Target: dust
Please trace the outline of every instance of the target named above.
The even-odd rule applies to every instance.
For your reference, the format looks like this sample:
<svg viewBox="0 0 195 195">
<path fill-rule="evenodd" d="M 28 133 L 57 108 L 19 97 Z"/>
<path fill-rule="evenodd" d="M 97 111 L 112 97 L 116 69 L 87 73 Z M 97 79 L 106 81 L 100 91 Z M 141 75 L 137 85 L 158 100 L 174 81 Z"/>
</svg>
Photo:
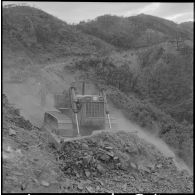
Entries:
<svg viewBox="0 0 195 195">
<path fill-rule="evenodd" d="M 19 83 L 11 82 L 11 77 L 9 76 L 10 70 L 5 71 L 3 83 L 3 93 L 5 93 L 8 99 L 11 104 L 15 105 L 16 108 L 20 109 L 20 114 L 25 117 L 25 119 L 29 120 L 34 126 L 41 127 L 43 122 L 44 116 L 44 112 L 52 110 L 56 110 L 54 102 L 54 94 L 58 93 L 62 93 L 63 91 L 69 87 L 71 82 L 75 81 L 73 75 L 69 74 L 65 74 L 63 79 L 60 78 L 58 74 L 56 74 L 56 69 L 57 67 L 54 63 L 53 65 L 40 70 L 36 70 L 36 76 L 30 77 L 24 81 Z"/>
<path fill-rule="evenodd" d="M 121 111 L 117 109 L 111 104 L 110 103 L 109 107 L 111 115 L 112 120 L 112 125 L 113 129 L 117 131 L 122 130 L 128 132 L 137 132 L 137 135 L 142 139 L 153 145 L 166 157 L 171 157 L 175 163 L 175 164 L 179 170 L 187 170 L 189 174 L 192 174 L 192 172 L 189 167 L 185 164 L 183 160 L 176 156 L 173 150 L 161 139 L 157 136 L 159 134 L 155 133 L 151 133 L 137 125 L 131 122 L 127 119 L 125 117 Z M 157 128 L 157 132 L 159 131 Z"/>
<path fill-rule="evenodd" d="M 26 118 L 26 119 L 30 120 L 32 124 L 36 126 L 41 127 L 43 121 L 44 113 L 49 110 L 56 110 L 54 107 L 54 99 L 53 95 L 50 91 L 46 89 L 46 87 L 37 80 L 35 79 L 30 78 L 24 83 L 6 83 L 6 81 L 3 85 L 3 91 L 7 96 L 10 103 L 15 105 L 19 110 L 20 108 L 20 114 Z"/>
</svg>

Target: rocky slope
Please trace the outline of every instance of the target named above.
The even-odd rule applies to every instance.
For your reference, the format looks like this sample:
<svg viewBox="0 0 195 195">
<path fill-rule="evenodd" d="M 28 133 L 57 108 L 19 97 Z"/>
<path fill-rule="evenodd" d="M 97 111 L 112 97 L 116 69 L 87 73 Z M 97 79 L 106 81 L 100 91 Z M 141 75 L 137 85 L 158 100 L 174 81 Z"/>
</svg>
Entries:
<svg viewBox="0 0 195 195">
<path fill-rule="evenodd" d="M 59 188 L 59 184 L 57 182 L 61 177 L 59 170 L 54 157 L 51 152 L 52 151 L 48 152 L 46 148 L 47 142 L 44 137 L 44 134 L 37 128 L 33 126 L 30 122 L 26 120 L 20 115 L 18 110 L 8 103 L 7 96 L 3 95 L 3 121 L 2 138 L 3 142 L 2 147 L 2 164 L 3 180 L 2 190 L 4 193 L 8 193 L 37 192 L 58 192 Z"/>
<path fill-rule="evenodd" d="M 69 192 L 127 192 L 170 192 L 179 193 L 192 192 L 192 177 L 185 171 L 179 171 L 175 165 L 173 159 L 164 157 L 153 145 L 149 144 L 132 133 L 118 132 L 104 132 L 90 136 L 91 137 L 66 142 L 62 145 L 61 149 L 57 151 L 47 144 L 45 133 L 32 125 L 18 114 L 17 109 L 13 108 L 7 100 L 6 96 L 3 96 L 3 114 L 4 118 L 3 131 L 3 148 L 2 153 L 3 165 L 3 192 L 10 193 L 30 193 Z"/>
</svg>

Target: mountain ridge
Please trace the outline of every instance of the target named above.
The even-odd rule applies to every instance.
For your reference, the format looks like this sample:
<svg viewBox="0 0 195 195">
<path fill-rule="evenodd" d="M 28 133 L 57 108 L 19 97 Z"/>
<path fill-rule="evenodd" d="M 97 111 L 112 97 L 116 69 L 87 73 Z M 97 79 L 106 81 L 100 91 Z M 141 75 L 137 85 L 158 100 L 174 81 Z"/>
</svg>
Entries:
<svg viewBox="0 0 195 195">
<path fill-rule="evenodd" d="M 123 17 L 107 15 L 100 16 L 95 19 L 88 22 L 82 22 L 76 26 L 80 29 L 80 30 L 88 34 L 91 34 L 102 39 L 107 42 L 112 44 L 118 47 L 129 48 L 141 47 L 170 40 L 175 38 L 178 36 L 184 39 L 192 39 L 192 34 L 179 27 L 180 26 L 172 21 L 161 18 L 154 16 L 143 14 L 139 14 L 141 15 L 127 17 Z"/>
<path fill-rule="evenodd" d="M 34 61 L 34 63 L 39 63 L 42 61 L 52 61 L 53 58 L 62 58 L 67 55 L 90 55 L 94 53 L 100 53 L 103 55 L 113 49 L 113 46 L 104 42 L 96 37 L 88 36 L 79 31 L 72 26 L 66 23 L 51 15 L 46 13 L 39 9 L 26 6 L 19 6 L 15 7 L 3 8 L 3 45 L 4 49 L 8 52 L 3 54 L 11 53 L 10 55 L 5 57 L 8 61 L 12 54 L 14 57 L 18 52 L 22 51 L 23 54 L 19 53 L 19 55 L 15 58 L 20 58 L 20 55 L 29 60 L 26 62 L 23 63 L 30 63 L 30 61 Z M 20 59 L 19 59 L 17 63 L 22 63 Z"/>
</svg>

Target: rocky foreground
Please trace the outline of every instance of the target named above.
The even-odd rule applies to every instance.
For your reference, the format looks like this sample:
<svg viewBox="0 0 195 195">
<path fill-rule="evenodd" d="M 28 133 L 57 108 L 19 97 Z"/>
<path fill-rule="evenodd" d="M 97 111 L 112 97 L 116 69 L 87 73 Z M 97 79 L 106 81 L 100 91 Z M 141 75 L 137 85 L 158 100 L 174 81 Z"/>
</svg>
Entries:
<svg viewBox="0 0 195 195">
<path fill-rule="evenodd" d="M 44 131 L 33 126 L 21 116 L 18 111 L 9 104 L 5 96 L 3 96 L 3 148 L 2 152 L 3 160 L 3 192 L 40 192 L 44 193 L 51 192 L 109 192 L 127 192 L 131 193 L 138 192 L 153 192 L 157 193 L 161 192 L 172 193 L 193 193 L 193 178 L 185 170 L 179 171 L 171 158 L 166 158 L 152 145 L 139 138 L 136 134 L 124 132 L 111 133 L 109 132 L 102 132 L 86 138 L 63 143 L 61 149 L 58 151 L 48 145 Z"/>
<path fill-rule="evenodd" d="M 87 189 L 90 192 L 105 192 L 105 190 L 109 192 L 161 192 L 192 192 L 192 177 L 190 177 L 186 171 L 178 171 L 172 158 L 166 158 L 152 145 L 147 143 L 141 139 L 134 133 L 120 132 L 115 133 L 103 132 L 102 133 L 83 139 L 64 143 L 59 154 L 59 159 L 61 163 L 61 169 L 66 175 L 82 181 L 79 185 L 80 191 L 86 191 L 86 180 L 93 181 Z"/>
</svg>

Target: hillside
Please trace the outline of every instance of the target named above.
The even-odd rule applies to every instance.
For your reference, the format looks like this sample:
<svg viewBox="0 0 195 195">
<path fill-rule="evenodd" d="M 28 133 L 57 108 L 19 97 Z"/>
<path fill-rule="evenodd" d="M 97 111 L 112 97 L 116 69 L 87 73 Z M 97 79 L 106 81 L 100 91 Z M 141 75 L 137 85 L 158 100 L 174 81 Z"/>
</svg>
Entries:
<svg viewBox="0 0 195 195">
<path fill-rule="evenodd" d="M 71 55 L 72 56 L 94 55 L 98 53 L 98 54 L 105 55 L 114 48 L 110 45 L 105 43 L 99 39 L 82 33 L 78 31 L 75 27 L 71 26 L 55 17 L 46 13 L 41 10 L 34 8 L 26 6 L 15 6 L 13 7 L 3 8 L 3 51 L 4 67 L 11 67 L 16 66 L 31 65 L 43 63 L 50 63 L 64 58 Z"/>
<path fill-rule="evenodd" d="M 14 6 L 3 9 L 3 83 L 4 91 L 11 103 L 20 105 L 21 112 L 25 118 L 21 120 L 17 111 L 10 115 L 9 122 L 13 120 L 16 126 L 16 130 L 21 131 L 17 128 L 22 128 L 22 132 L 26 130 L 26 126 L 20 126 L 21 122 L 27 124 L 24 120 L 28 118 L 33 125 L 42 124 L 43 114 L 47 109 L 53 109 L 53 102 L 52 95 L 68 89 L 70 83 L 81 78 L 87 79 L 98 87 L 106 90 L 109 102 L 124 114 L 126 119 L 137 124 L 146 131 L 165 141 L 173 150 L 177 156 L 183 159 L 188 166 L 193 170 L 193 63 L 193 44 L 191 23 L 177 24 L 171 21 L 156 17 L 143 14 L 126 18 L 107 15 L 99 17 L 89 22 L 82 22 L 78 25 L 70 25 L 39 9 L 26 6 Z M 48 90 L 49 98 L 47 102 L 49 106 L 45 108 L 40 107 L 40 92 L 42 88 Z M 120 142 L 126 136 L 110 135 L 115 141 Z M 152 175 L 152 182 L 147 181 L 150 187 L 147 192 L 151 190 L 156 177 Z M 188 191 L 185 187 L 175 187 L 179 192 Z M 126 189 L 136 191 L 137 185 L 129 187 L 127 183 Z M 167 179 L 168 186 L 166 192 L 174 190 Z M 77 173 L 69 169 L 68 174 L 78 177 Z M 70 192 L 91 191 L 84 189 L 74 189 Z M 74 152 L 67 156 L 75 162 Z M 81 143 L 71 143 L 76 150 Z M 76 154 L 83 155 L 83 151 L 75 150 Z M 115 150 L 122 149 L 116 143 Z M 158 189 L 161 182 L 159 179 L 159 183 L 154 189 Z M 128 180 L 129 175 L 125 175 L 124 180 Z M 68 157 L 61 153 L 62 159 Z M 83 142 L 91 143 L 90 139 Z M 107 170 L 106 164 L 101 164 Z M 62 170 L 66 175 L 68 170 Z M 4 115 L 8 114 L 5 108 Z M 71 163 L 67 160 L 65 164 Z M 113 186 L 117 183 L 111 182 Z M 74 168 L 78 168 L 76 163 Z M 102 192 L 107 191 L 103 188 Z"/>
<path fill-rule="evenodd" d="M 3 141 L 2 154 L 3 180 L 2 193 L 61 193 L 79 193 L 83 192 L 88 193 L 97 192 L 101 193 L 120 192 L 162 192 L 176 192 L 191 193 L 193 189 L 193 178 L 184 170 L 179 170 L 176 165 L 173 159 L 169 157 L 165 157 L 152 145 L 137 137 L 137 135 L 125 132 L 103 132 L 90 137 L 63 143 L 60 151 L 56 151 L 52 146 L 48 144 L 46 137 L 45 132 L 40 129 L 33 126 L 30 122 L 25 120 L 20 114 L 17 109 L 10 105 L 5 95 L 3 95 L 3 130 L 2 128 Z"/>
<path fill-rule="evenodd" d="M 191 33 L 193 37 L 193 33 L 194 23 L 190 21 L 188 22 L 184 22 L 179 24 L 180 28 L 182 28 L 182 29 L 187 31 Z"/>
<path fill-rule="evenodd" d="M 128 17 L 129 18 L 106 15 L 98 17 L 94 20 L 87 22 L 82 22 L 76 27 L 79 29 L 88 34 L 90 34 L 100 38 L 120 48 L 120 52 L 112 52 L 109 56 L 109 61 L 118 67 L 129 66 L 130 73 L 126 75 L 131 77 L 128 89 L 125 89 L 126 92 L 132 92 L 142 99 L 146 99 L 156 106 L 159 107 L 176 119 L 179 123 L 187 121 L 192 124 L 193 120 L 192 121 L 193 114 L 192 109 L 193 105 L 192 101 L 193 59 L 193 22 L 187 22 L 179 24 L 161 18 L 143 14 L 140 15 Z M 122 78 L 113 74 L 115 80 L 121 80 Z M 116 84 L 119 81 L 115 81 Z"/>
<path fill-rule="evenodd" d="M 152 16 L 143 14 L 129 17 L 128 18 L 108 15 L 101 16 L 96 18 L 96 19 L 89 22 L 81 22 L 77 27 L 87 34 L 90 34 L 100 38 L 118 47 L 127 49 L 134 48 L 138 48 L 151 45 L 157 44 L 168 40 L 173 39 L 178 36 L 185 40 L 188 39 L 192 40 L 192 32 L 186 31 L 185 29 L 181 28 L 174 22 L 157 17 Z"/>
<path fill-rule="evenodd" d="M 165 140 L 187 164 L 191 167 L 193 166 L 192 162 L 193 156 L 192 144 L 193 122 L 193 111 L 191 106 L 193 102 L 192 96 L 187 94 L 183 94 L 185 99 L 183 101 L 183 95 L 179 100 L 179 93 L 183 93 L 184 89 L 190 91 L 186 81 L 181 81 L 183 85 L 186 84 L 186 88 L 183 89 L 179 87 L 171 88 L 169 92 L 170 98 L 167 102 L 157 98 L 166 98 L 166 90 L 170 89 L 166 85 L 175 85 L 175 81 L 178 85 L 180 80 L 175 80 L 172 78 L 164 80 L 163 78 L 170 75 L 168 73 L 162 75 L 162 81 L 158 84 L 162 86 L 159 92 L 156 90 L 152 91 L 153 87 L 156 83 L 151 80 L 147 80 L 147 76 L 152 79 L 150 70 L 157 71 L 157 69 L 148 69 L 149 73 L 145 72 L 142 70 L 136 75 L 129 67 L 124 65 L 119 67 L 112 63 L 108 58 L 104 59 L 90 58 L 92 59 L 87 58 L 77 62 L 74 66 L 69 67 L 74 71 L 78 70 L 86 72 L 86 77 L 91 80 L 102 88 L 107 89 L 106 92 L 109 98 L 118 109 L 122 110 L 126 117 L 131 121 L 135 122 L 150 132 L 156 134 Z M 177 106 L 178 110 L 170 107 L 171 103 Z M 170 102 L 173 98 L 178 98 L 178 102 Z M 173 69 L 170 74 L 175 74 Z M 178 139 L 171 139 L 176 136 Z M 147 93 L 149 89 L 151 93 Z M 161 78 L 157 75 L 159 80 Z M 144 88 L 147 88 L 146 92 Z M 175 93 L 178 93 L 176 97 Z M 157 99 L 159 102 L 155 102 Z M 154 76 L 156 76 L 155 72 Z"/>
</svg>

